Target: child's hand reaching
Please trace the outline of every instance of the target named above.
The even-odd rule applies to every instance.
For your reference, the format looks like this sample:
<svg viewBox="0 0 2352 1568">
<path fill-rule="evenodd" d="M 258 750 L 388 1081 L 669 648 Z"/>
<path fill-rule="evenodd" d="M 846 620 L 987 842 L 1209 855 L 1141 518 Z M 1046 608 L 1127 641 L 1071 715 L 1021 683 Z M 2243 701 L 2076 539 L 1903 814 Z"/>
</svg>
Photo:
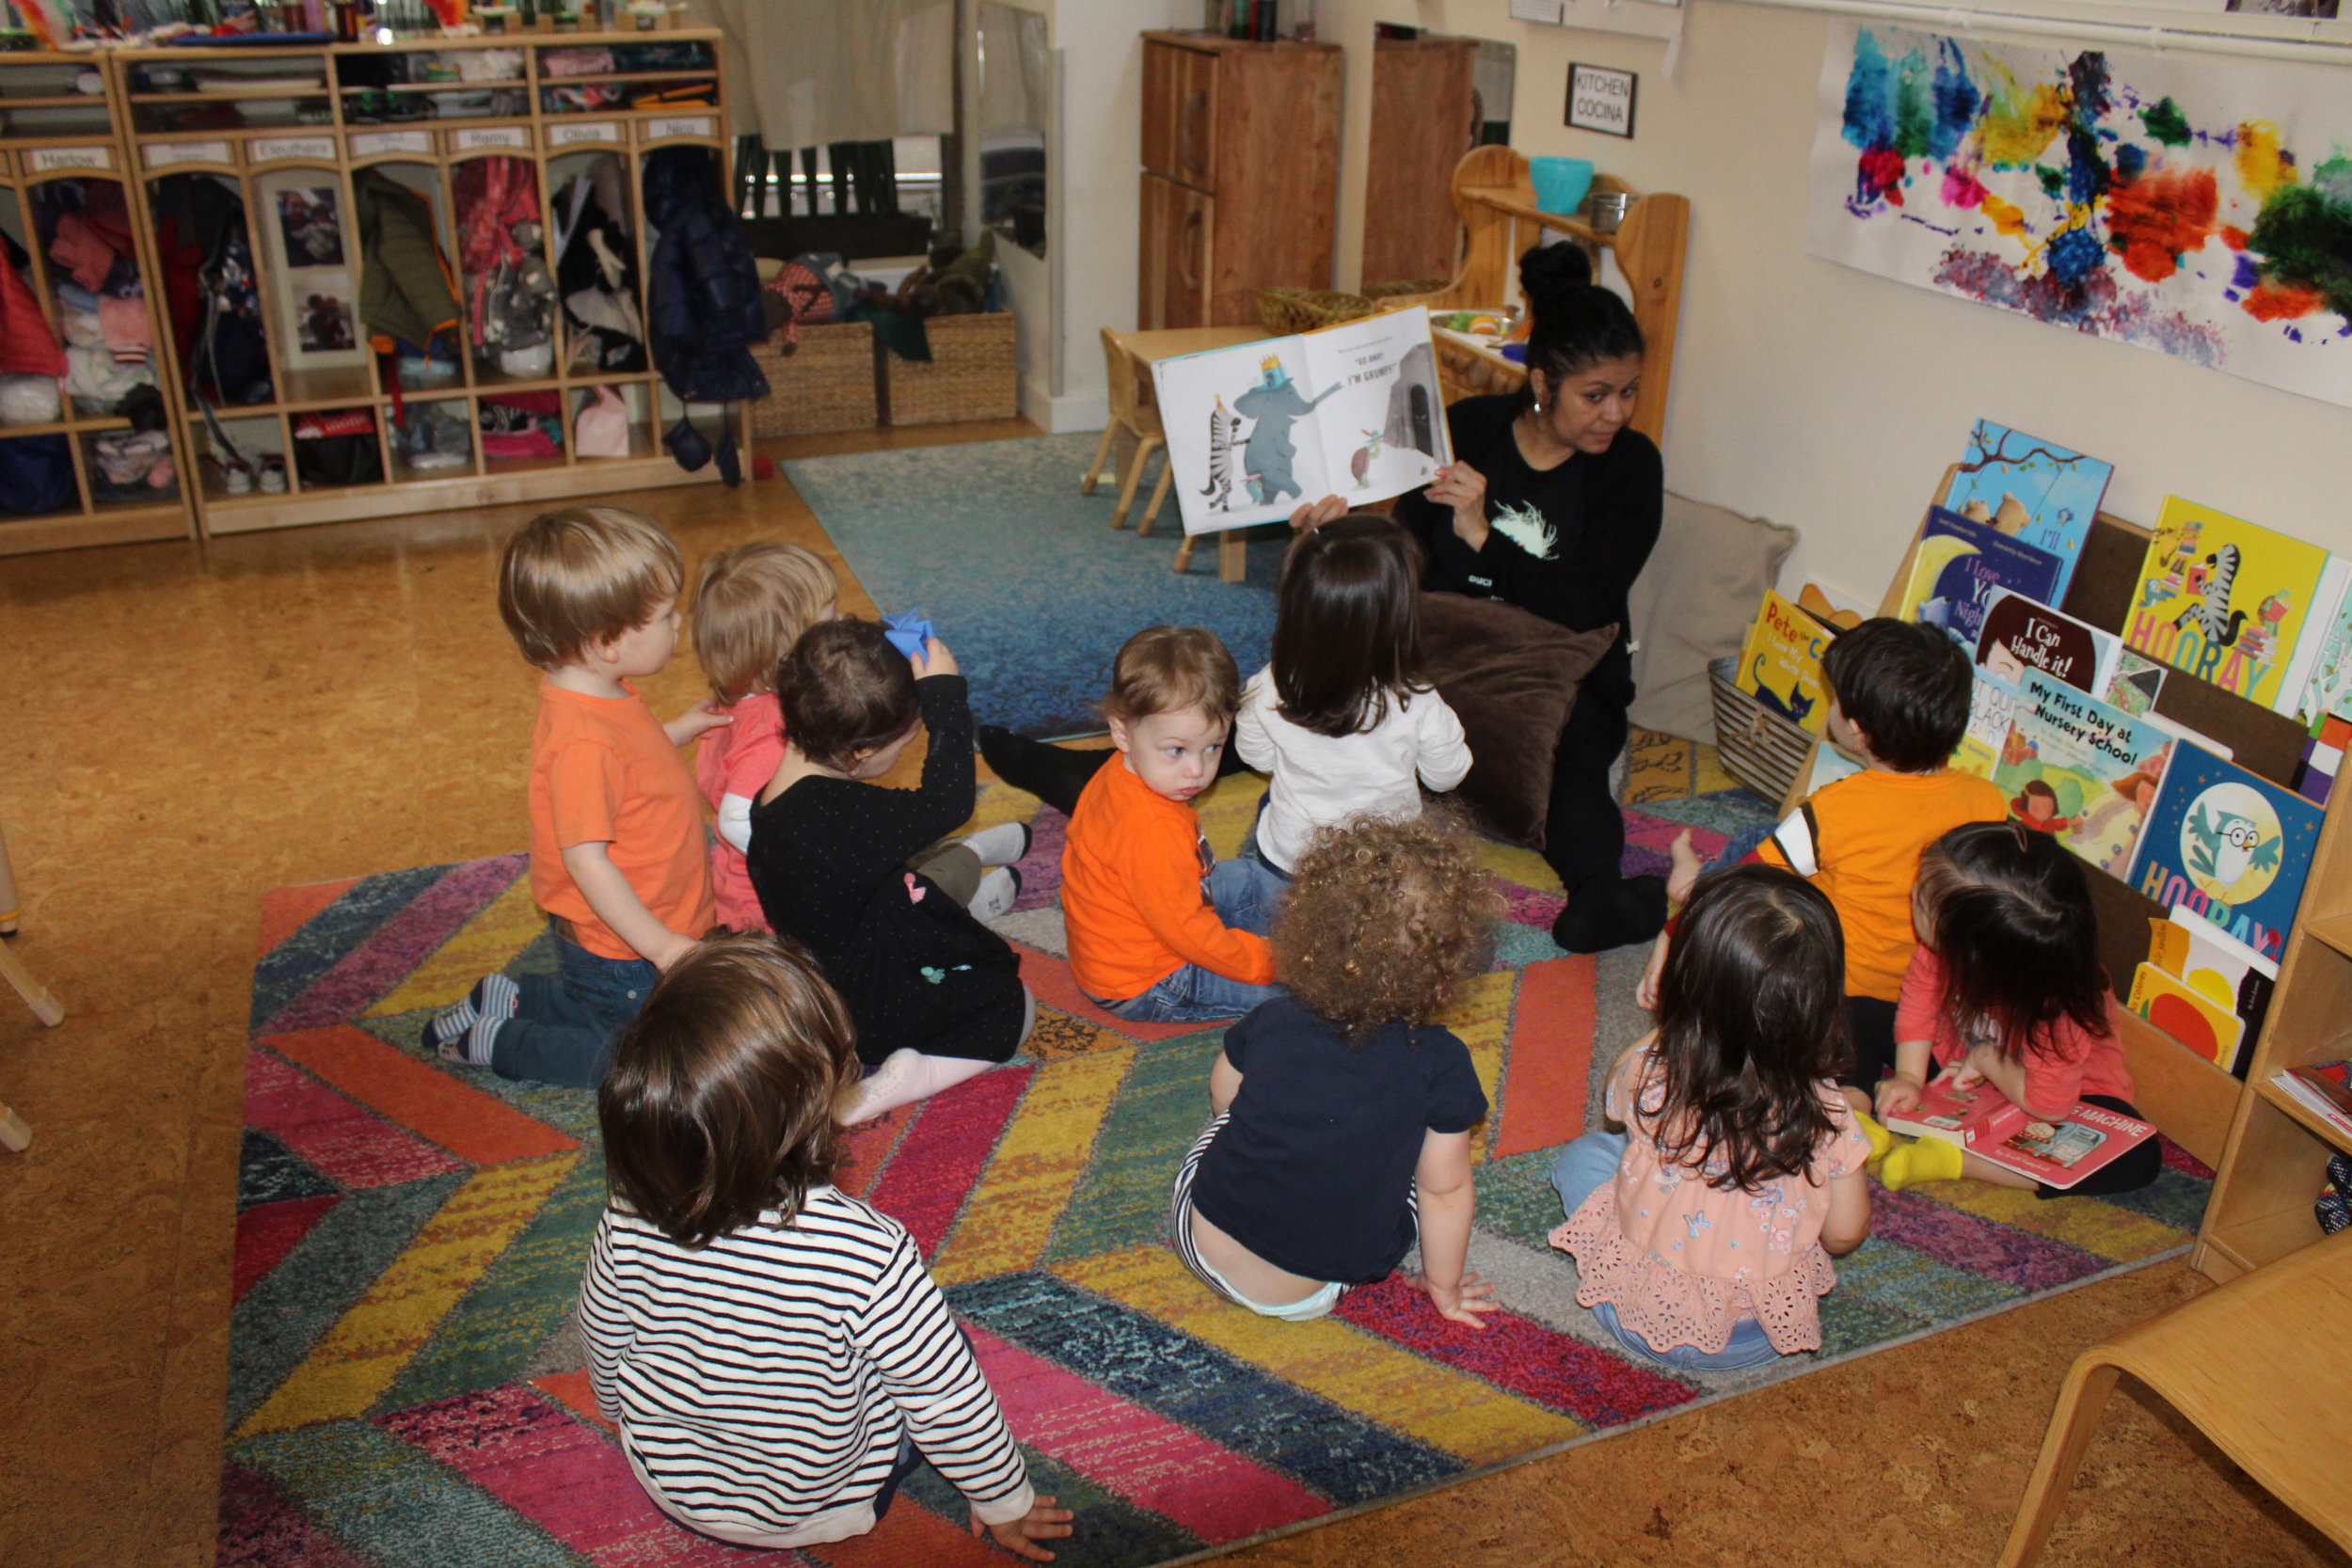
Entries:
<svg viewBox="0 0 2352 1568">
<path fill-rule="evenodd" d="M 1500 1310 L 1502 1305 L 1493 1298 L 1496 1287 L 1485 1281 L 1475 1273 L 1465 1273 L 1457 1285 L 1449 1288 L 1438 1286 L 1424 1274 L 1407 1274 L 1404 1276 L 1408 1283 L 1427 1294 L 1440 1316 L 1450 1321 L 1481 1330 L 1485 1327 L 1481 1315 Z"/>
<path fill-rule="evenodd" d="M 733 715 L 719 712 L 717 704 L 711 699 L 705 699 L 687 709 L 663 726 L 673 745 L 683 746 L 711 729 L 733 724 Z"/>
<path fill-rule="evenodd" d="M 991 1535 L 998 1545 L 1009 1552 L 1038 1561 L 1053 1561 L 1056 1554 L 1034 1544 L 1037 1540 L 1067 1537 L 1073 1534 L 1073 1511 L 1057 1508 L 1054 1496 L 1038 1496 L 1026 1516 L 996 1525 L 986 1524 L 976 1512 L 971 1518 L 971 1533 L 976 1537 Z"/>
<path fill-rule="evenodd" d="M 1890 1117 L 1916 1110 L 1922 1101 L 1924 1085 L 1920 1080 L 1898 1073 L 1883 1080 L 1876 1086 L 1873 1101 L 1876 1118 L 1883 1123 Z"/>
<path fill-rule="evenodd" d="M 936 637 L 931 637 L 922 651 L 911 659 L 917 680 L 936 675 L 954 675 L 960 673 L 960 668 L 946 644 Z"/>
</svg>

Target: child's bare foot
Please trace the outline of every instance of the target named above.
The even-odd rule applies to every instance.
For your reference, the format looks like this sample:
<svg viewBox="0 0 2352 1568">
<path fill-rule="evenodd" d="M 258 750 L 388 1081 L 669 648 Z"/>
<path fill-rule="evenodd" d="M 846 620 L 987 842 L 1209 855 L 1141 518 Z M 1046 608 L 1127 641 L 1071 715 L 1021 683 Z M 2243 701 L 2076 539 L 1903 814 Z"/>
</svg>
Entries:
<svg viewBox="0 0 2352 1568">
<path fill-rule="evenodd" d="M 1674 840 L 1669 850 L 1672 868 L 1666 881 L 1667 893 L 1671 901 L 1678 905 L 1688 899 L 1705 865 L 1693 847 L 1692 831 L 1686 827 Z"/>
</svg>

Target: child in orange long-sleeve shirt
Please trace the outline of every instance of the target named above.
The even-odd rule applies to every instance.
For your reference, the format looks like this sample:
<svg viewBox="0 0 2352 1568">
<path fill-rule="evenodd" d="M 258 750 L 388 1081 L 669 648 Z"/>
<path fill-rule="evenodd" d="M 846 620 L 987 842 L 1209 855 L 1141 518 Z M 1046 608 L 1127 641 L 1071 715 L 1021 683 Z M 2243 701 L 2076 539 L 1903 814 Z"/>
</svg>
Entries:
<svg viewBox="0 0 2352 1568">
<path fill-rule="evenodd" d="M 1083 990 L 1121 1019 L 1146 1022 L 1184 1022 L 1237 1016 L 1279 994 L 1264 934 L 1271 926 L 1273 880 L 1242 859 L 1215 862 L 1193 808 L 1192 800 L 1214 782 L 1239 700 L 1238 668 L 1216 636 L 1200 628 L 1159 626 L 1137 633 L 1118 654 L 1104 707 L 1120 757 L 1095 773 L 1071 816 L 1064 851 L 1062 898 L 1073 974 Z"/>
</svg>

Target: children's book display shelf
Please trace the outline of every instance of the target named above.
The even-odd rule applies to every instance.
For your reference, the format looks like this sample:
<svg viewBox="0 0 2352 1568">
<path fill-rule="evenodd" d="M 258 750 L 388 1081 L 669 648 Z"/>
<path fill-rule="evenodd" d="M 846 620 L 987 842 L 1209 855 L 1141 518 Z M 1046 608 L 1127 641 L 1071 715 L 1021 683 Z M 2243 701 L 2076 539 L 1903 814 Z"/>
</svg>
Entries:
<svg viewBox="0 0 2352 1568">
<path fill-rule="evenodd" d="M 67 275 L 48 255 L 35 214 L 46 188 L 58 182 L 121 184 L 130 179 L 116 79 L 94 55 L 46 52 L 0 53 L 0 228 L 28 259 L 20 273 L 53 336 L 67 341 L 58 291 Z M 128 418 L 83 406 L 61 391 L 57 420 L 0 427 L 0 439 L 63 436 L 71 442 L 73 494 L 61 504 L 40 513 L 0 512 L 0 554 L 187 536 L 193 526 L 187 449 L 174 419 L 168 428 L 174 481 L 170 487 L 108 485 L 97 460 L 98 437 L 132 426 Z M 151 254 L 135 225 L 134 248 L 127 260 L 141 280 L 150 342 L 161 342 L 158 276 Z M 155 378 L 162 383 L 169 374 L 156 359 Z"/>
<path fill-rule="evenodd" d="M 553 272 L 555 195 L 601 155 L 619 159 L 624 212 L 613 214 L 632 238 L 640 324 L 655 243 L 641 207 L 644 158 L 663 146 L 709 147 L 728 189 L 724 67 L 715 30 L 598 33 L 529 32 L 465 38 L 405 34 L 386 42 L 291 47 L 160 48 L 116 51 L 103 56 L 116 121 L 145 190 L 132 203 L 148 251 L 160 257 L 156 182 L 187 174 L 220 182 L 241 198 L 271 377 L 270 401 L 211 409 L 241 454 L 278 457 L 289 481 L 283 494 L 231 487 L 167 329 L 157 337 L 169 369 L 159 376 L 183 434 L 201 529 L 212 534 L 713 481 L 716 465 L 685 474 L 661 447 L 660 435 L 686 411 L 715 442 L 723 411 L 714 405 L 684 410 L 652 368 L 618 372 L 575 363 L 576 335 L 558 308 L 551 366 L 543 374 L 509 375 L 459 327 L 453 372 L 393 388 L 357 313 L 364 266 L 352 177 L 373 167 L 426 197 L 453 288 L 469 309 L 478 280 L 463 274 L 454 181 L 469 160 L 495 156 L 524 159 L 537 186 L 538 258 Z M 303 415 L 356 410 L 372 414 L 384 478 L 365 483 L 308 483 L 294 470 L 295 421 Z M 532 392 L 557 395 L 560 451 L 533 456 L 485 455 L 479 415 L 483 400 Z M 396 443 L 393 408 L 424 403 L 465 423 L 469 451 L 461 463 L 440 467 L 412 466 Z M 575 440 L 577 417 L 607 387 L 628 408 L 628 455 L 582 457 Z M 294 257 L 297 213 L 318 214 L 281 196 L 330 192 L 341 240 Z M 553 52 L 611 49 L 630 68 L 583 73 L 548 70 Z M 323 294 L 329 324 L 338 286 L 349 309 L 349 341 L 316 327 Z M 672 52 L 659 68 L 635 69 L 627 53 L 654 44 Z M 749 451 L 741 410 L 731 410 L 739 450 Z M 434 353 L 452 352 L 445 329 Z M 490 62 L 491 50 L 520 57 Z"/>
<path fill-rule="evenodd" d="M 2119 1004 L 2114 1010 L 2143 1116 L 2217 1174 L 2191 1266 L 2225 1281 L 2321 1239 L 2312 1203 L 2324 1183 L 2327 1156 L 2352 1148 L 2352 1141 L 2297 1105 L 2269 1082 L 2280 1069 L 2345 1055 L 2352 1021 L 2352 833 L 2344 806 L 2352 789 L 2334 791 L 2262 1030 L 2253 1042 L 2245 1084 Z M 2291 719 L 2177 672 L 2164 682 L 2154 712 L 2233 748 L 2237 764 L 2286 787 L 2299 759 L 2305 731 Z M 2100 511 L 2060 609 L 2084 623 L 2121 635 L 2152 531 Z M 2129 976 L 2146 954 L 2149 918 L 2163 918 L 2163 907 L 2095 868 L 2089 875 L 2100 921 L 2101 958 L 2111 977 Z M 1916 531 L 1877 613 L 1898 614 L 1920 538 Z M 1785 814 L 1804 796 L 1821 740 L 1782 804 Z M 1936 494 L 1939 503 L 1950 495 L 1960 469 L 1954 465 Z"/>
</svg>

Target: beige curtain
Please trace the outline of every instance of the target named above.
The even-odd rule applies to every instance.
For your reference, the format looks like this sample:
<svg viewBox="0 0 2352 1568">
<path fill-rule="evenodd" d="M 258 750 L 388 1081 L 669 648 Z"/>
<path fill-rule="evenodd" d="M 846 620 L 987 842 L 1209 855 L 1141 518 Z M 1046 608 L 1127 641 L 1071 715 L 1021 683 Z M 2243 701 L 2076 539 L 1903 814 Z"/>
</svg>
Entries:
<svg viewBox="0 0 2352 1568">
<path fill-rule="evenodd" d="M 771 150 L 953 132 L 953 75 L 956 46 L 956 0 L 695 0 L 701 19 L 726 31 L 737 133 L 757 132 Z"/>
</svg>

